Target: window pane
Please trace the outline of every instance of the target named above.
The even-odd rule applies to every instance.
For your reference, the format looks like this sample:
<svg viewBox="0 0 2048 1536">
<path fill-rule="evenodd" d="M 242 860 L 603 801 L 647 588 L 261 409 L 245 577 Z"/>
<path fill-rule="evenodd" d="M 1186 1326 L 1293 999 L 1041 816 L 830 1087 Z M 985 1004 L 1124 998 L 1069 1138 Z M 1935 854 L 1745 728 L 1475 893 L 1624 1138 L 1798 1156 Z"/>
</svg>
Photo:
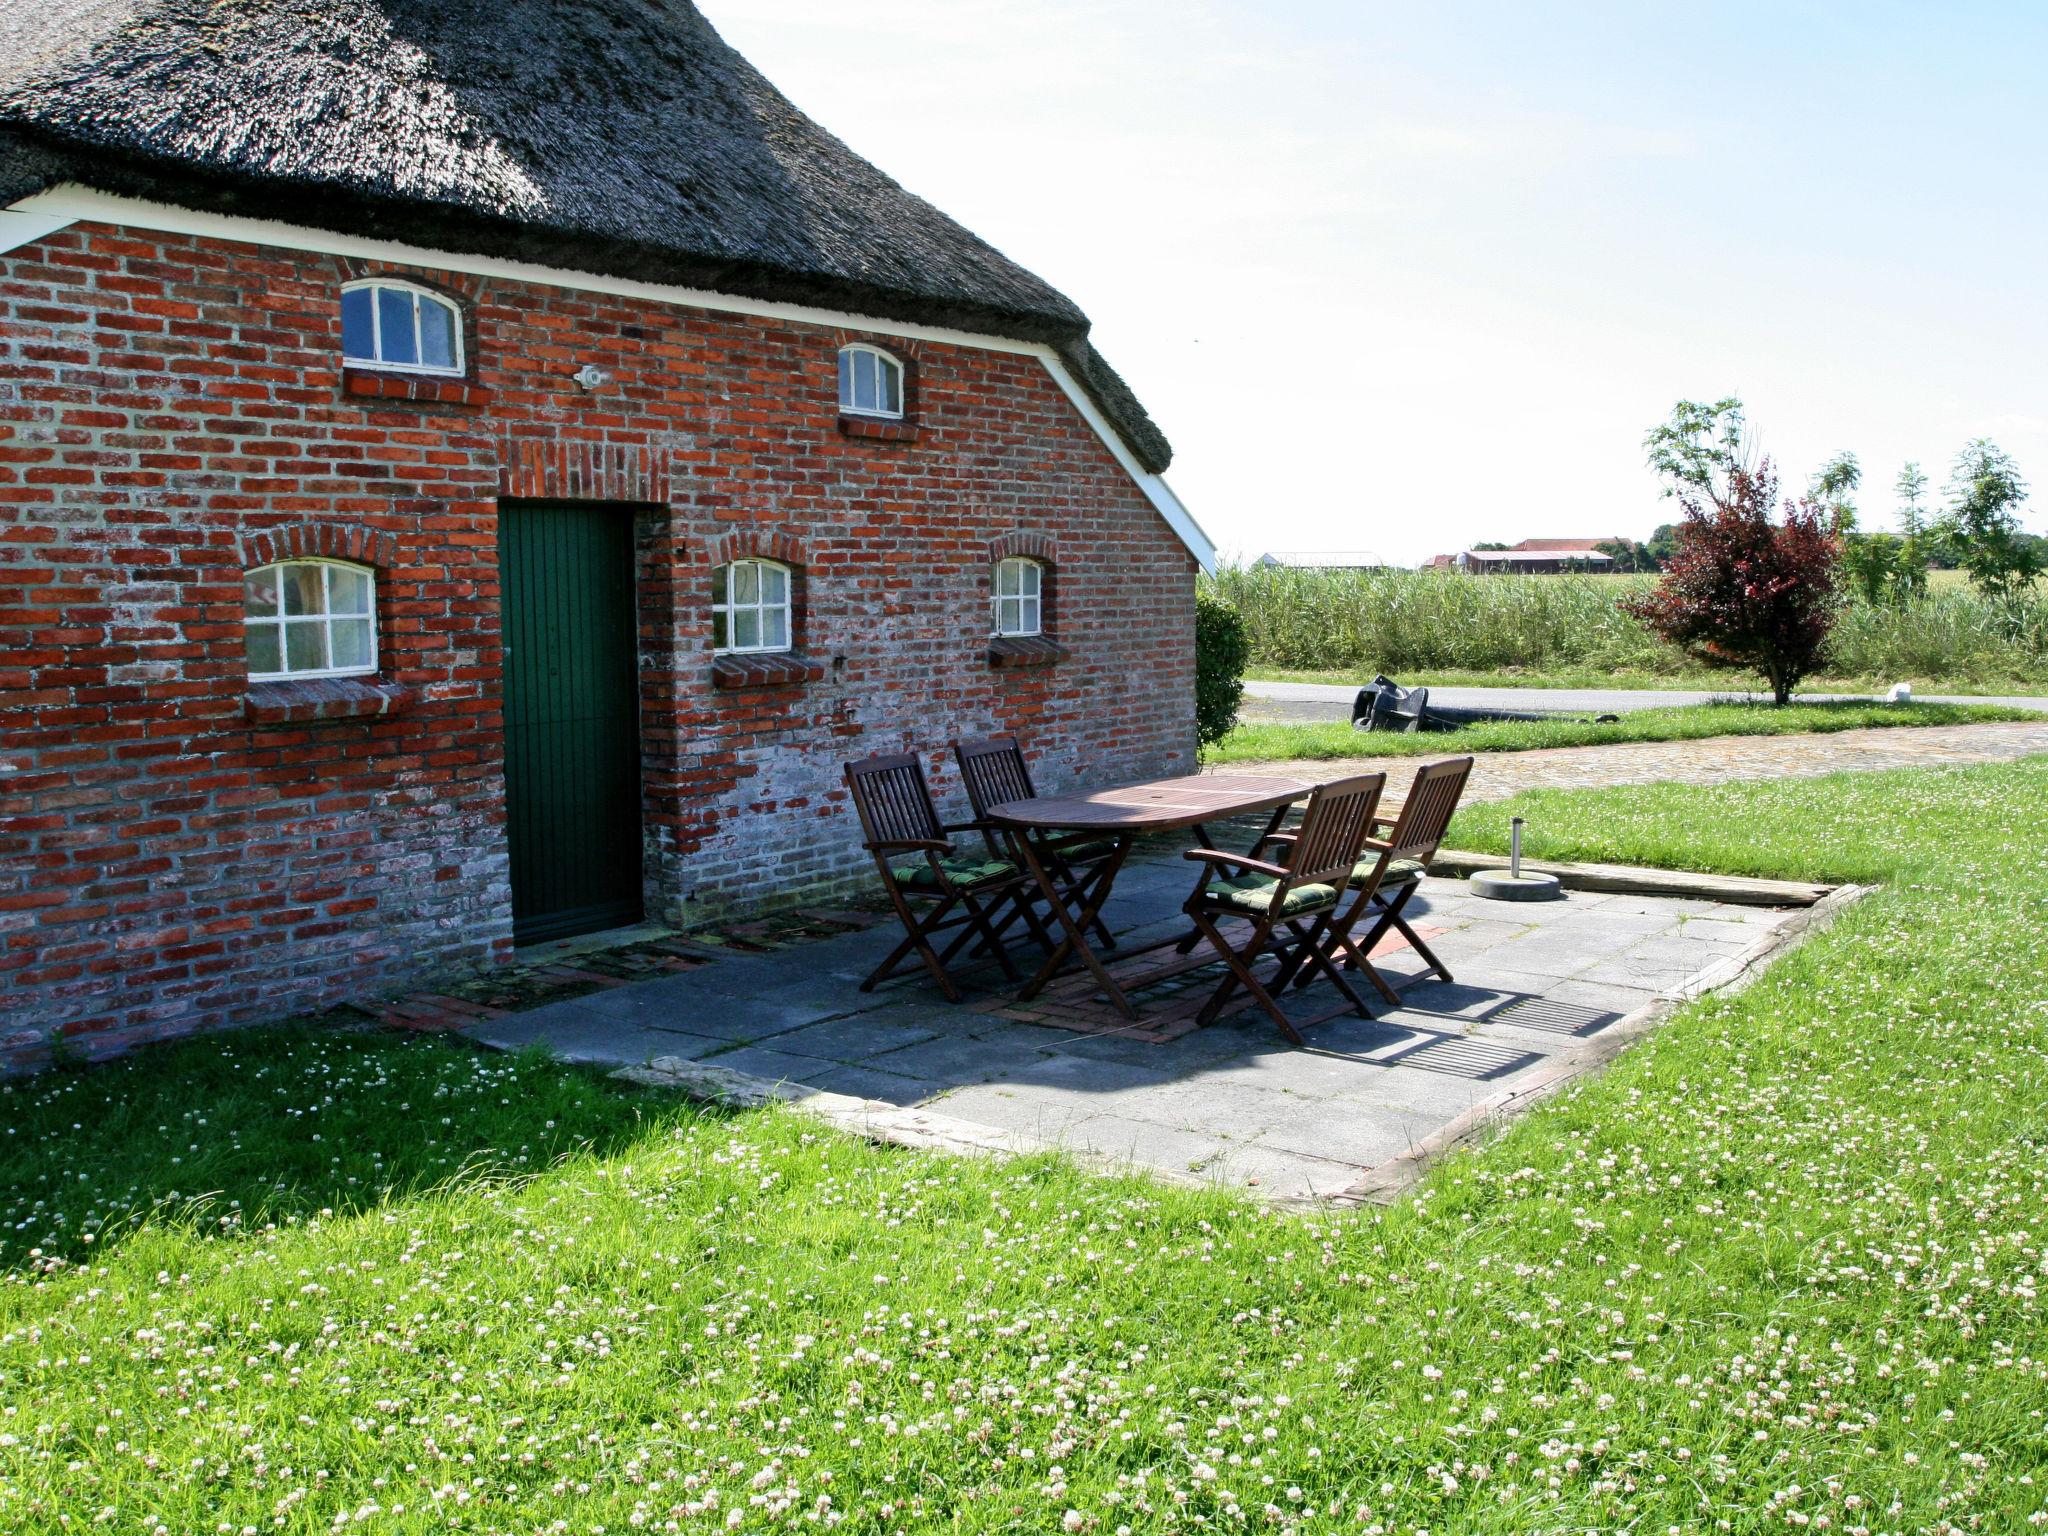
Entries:
<svg viewBox="0 0 2048 1536">
<path fill-rule="evenodd" d="M 328 568 L 330 612 L 337 614 L 367 614 L 371 613 L 370 594 L 371 581 L 368 572 L 348 567 L 334 566 Z"/>
<path fill-rule="evenodd" d="M 326 627 L 323 623 L 305 622 L 285 624 L 285 648 L 286 670 L 292 672 L 325 670 L 328 664 L 326 658 Z"/>
<path fill-rule="evenodd" d="M 273 568 L 265 568 L 259 571 L 247 573 L 244 581 L 246 615 L 252 618 L 274 616 L 277 612 L 277 571 Z"/>
<path fill-rule="evenodd" d="M 714 569 L 712 577 L 712 600 L 715 605 L 724 606 L 728 599 L 728 567 L 721 566 Z"/>
<path fill-rule="evenodd" d="M 449 307 L 439 302 L 422 298 L 418 306 L 420 334 L 420 361 L 426 365 L 452 369 L 456 363 L 456 348 L 453 313 Z"/>
<path fill-rule="evenodd" d="M 753 604 L 759 602 L 760 586 L 760 567 L 752 562 L 739 562 L 733 567 L 732 600 L 734 604 Z"/>
<path fill-rule="evenodd" d="M 879 368 L 881 391 L 880 407 L 883 411 L 901 414 L 901 368 L 888 360 L 881 360 Z"/>
<path fill-rule="evenodd" d="M 1018 601 L 1013 598 L 1003 598 L 997 602 L 997 631 L 1001 634 L 1011 634 L 1016 632 L 1018 620 Z"/>
<path fill-rule="evenodd" d="M 1036 635 L 1041 629 L 1039 599 L 1034 596 L 1021 599 L 1019 611 L 1019 634 Z"/>
<path fill-rule="evenodd" d="M 873 411 L 877 395 L 876 375 L 876 357 L 872 352 L 859 351 L 854 354 L 855 364 L 855 401 L 857 410 Z"/>
<path fill-rule="evenodd" d="M 1039 593 L 1040 587 L 1040 569 L 1033 561 L 1018 561 L 1019 593 L 1035 599 Z"/>
<path fill-rule="evenodd" d="M 365 618 L 336 620 L 330 624 L 331 664 L 334 668 L 369 667 L 372 660 L 372 638 L 371 621 Z"/>
<path fill-rule="evenodd" d="M 762 618 L 762 644 L 770 649 L 786 650 L 790 647 L 789 626 L 789 611 L 785 608 L 775 608 L 764 611 Z"/>
<path fill-rule="evenodd" d="M 294 564 L 281 567 L 284 601 L 284 612 L 288 615 L 312 615 L 324 612 L 322 584 L 323 567 L 312 564 Z"/>
<path fill-rule="evenodd" d="M 839 400 L 842 409 L 852 409 L 854 404 L 853 361 L 856 354 L 843 349 L 838 356 Z"/>
<path fill-rule="evenodd" d="M 712 643 L 715 649 L 724 649 L 727 645 L 728 626 L 727 615 L 723 610 L 716 610 L 712 617 Z"/>
<path fill-rule="evenodd" d="M 788 572 L 782 568 L 770 565 L 760 567 L 762 587 L 762 599 L 765 603 L 774 604 L 786 603 L 788 590 Z"/>
<path fill-rule="evenodd" d="M 247 670 L 252 674 L 276 673 L 281 670 L 279 626 L 271 623 L 257 623 L 248 625 L 246 632 Z"/>
<path fill-rule="evenodd" d="M 733 645 L 740 649 L 754 649 L 760 646 L 760 615 L 758 610 L 745 609 L 734 612 L 731 616 L 733 625 Z"/>
<path fill-rule="evenodd" d="M 1002 596 L 1016 596 L 1019 591 L 1019 575 L 1017 561 L 1005 560 L 999 564 L 997 592 Z"/>
<path fill-rule="evenodd" d="M 379 309 L 381 360 L 388 363 L 415 364 L 419 362 L 413 312 L 413 295 L 408 289 L 380 288 L 376 290 Z"/>
<path fill-rule="evenodd" d="M 368 361 L 375 361 L 375 353 L 372 314 L 373 292 L 367 288 L 357 288 L 344 293 L 342 297 L 343 345 L 344 358 Z"/>
</svg>

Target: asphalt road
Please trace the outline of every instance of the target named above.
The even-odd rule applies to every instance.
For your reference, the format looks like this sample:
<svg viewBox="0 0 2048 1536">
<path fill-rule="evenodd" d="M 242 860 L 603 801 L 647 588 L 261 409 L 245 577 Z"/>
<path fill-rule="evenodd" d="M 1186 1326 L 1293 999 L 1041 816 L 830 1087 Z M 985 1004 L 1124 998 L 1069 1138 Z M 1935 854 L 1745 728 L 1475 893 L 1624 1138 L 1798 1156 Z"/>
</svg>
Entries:
<svg viewBox="0 0 2048 1536">
<path fill-rule="evenodd" d="M 1448 687 L 1430 689 L 1431 700 L 1447 706 L 1541 710 L 1594 714 L 1705 703 L 1717 699 L 1749 696 L 1736 689 L 1720 691 Z M 1349 720 L 1357 686 L 1342 685 L 1246 681 L 1244 714 L 1248 719 L 1307 723 Z M 1995 696 L 1915 695 L 1921 701 L 2009 705 L 2048 712 L 2048 696 Z M 1801 692 L 1798 700 L 1868 699 L 1873 696 Z"/>
</svg>

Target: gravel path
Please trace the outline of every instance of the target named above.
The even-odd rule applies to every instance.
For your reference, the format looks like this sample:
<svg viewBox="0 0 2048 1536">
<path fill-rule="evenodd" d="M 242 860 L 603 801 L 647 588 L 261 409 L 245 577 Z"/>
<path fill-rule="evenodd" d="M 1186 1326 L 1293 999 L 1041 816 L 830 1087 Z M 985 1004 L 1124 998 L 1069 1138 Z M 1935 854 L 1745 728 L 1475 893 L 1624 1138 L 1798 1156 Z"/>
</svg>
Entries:
<svg viewBox="0 0 2048 1536">
<path fill-rule="evenodd" d="M 1431 700 L 1452 707 L 1551 710 L 1591 714 L 1698 704 L 1743 695 L 1739 688 L 1720 691 L 1650 690 L 1594 690 L 1537 688 L 1431 687 Z M 1296 723 L 1347 721 L 1357 688 L 1352 685 L 1250 681 L 1246 681 L 1244 715 L 1248 720 Z M 2048 711 L 2048 697 L 1920 695 L 1922 702 L 2000 705 Z M 1800 693 L 1798 699 L 1810 702 L 1871 698 L 1867 695 Z"/>
<path fill-rule="evenodd" d="M 2044 721 L 1913 728 L 1880 728 L 1770 737 L 1716 737 L 1702 740 L 1543 749 L 1478 754 L 1469 798 L 1500 799 L 1529 788 L 1573 788 L 1666 781 L 1703 784 L 1750 778 L 1811 777 L 1837 772 L 2006 761 L 2048 751 L 2048 719 Z M 1361 757 L 1356 759 L 1234 763 L 1218 771 L 1252 773 L 1269 770 L 1322 780 L 1336 774 L 1386 770 L 1392 786 L 1403 784 L 1421 759 Z"/>
</svg>

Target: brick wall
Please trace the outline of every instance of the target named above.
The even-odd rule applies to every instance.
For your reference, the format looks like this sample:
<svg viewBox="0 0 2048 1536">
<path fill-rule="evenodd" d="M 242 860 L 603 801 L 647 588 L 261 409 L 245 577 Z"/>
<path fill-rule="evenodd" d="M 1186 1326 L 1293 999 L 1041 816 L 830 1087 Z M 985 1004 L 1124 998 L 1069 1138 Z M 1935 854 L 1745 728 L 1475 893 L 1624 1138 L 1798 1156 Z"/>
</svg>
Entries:
<svg viewBox="0 0 2048 1536">
<path fill-rule="evenodd" d="M 445 272 L 390 268 L 463 301 L 473 375 L 458 388 L 407 390 L 339 367 L 338 285 L 379 265 L 193 237 L 77 225 L 0 257 L 0 1068 L 46 1060 L 54 1041 L 91 1056 L 180 1032 L 281 1016 L 501 959 L 511 944 L 500 739 L 495 517 L 501 497 L 607 500 L 635 509 L 639 574 L 647 886 L 651 913 L 685 923 L 768 881 L 787 894 L 842 887 L 864 867 L 837 775 L 845 757 L 910 747 L 927 752 L 943 799 L 960 799 L 942 749 L 949 737 L 1006 728 L 1026 734 L 1046 788 L 1191 767 L 1193 561 L 1034 358 L 875 336 L 915 366 L 915 421 L 884 436 L 859 435 L 837 417 L 835 349 L 858 334 Z M 381 668 L 373 701 L 249 687 L 242 655 L 241 571 L 292 550 L 344 554 L 377 568 Z M 713 688 L 708 583 L 716 559 L 768 552 L 800 568 L 804 676 L 775 686 Z M 996 669 L 987 660 L 990 561 L 1013 551 L 1047 556 L 1056 570 L 1058 665 Z M 596 391 L 570 379 L 586 363 L 611 375 Z"/>
</svg>

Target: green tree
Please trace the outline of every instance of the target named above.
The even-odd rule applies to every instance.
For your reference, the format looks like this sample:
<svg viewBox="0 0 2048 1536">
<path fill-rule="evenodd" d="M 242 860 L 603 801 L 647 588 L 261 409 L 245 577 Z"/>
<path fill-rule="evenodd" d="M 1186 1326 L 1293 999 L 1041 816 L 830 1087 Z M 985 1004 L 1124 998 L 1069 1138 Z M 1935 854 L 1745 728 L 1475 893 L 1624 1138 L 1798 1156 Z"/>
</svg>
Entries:
<svg viewBox="0 0 2048 1536">
<path fill-rule="evenodd" d="M 1842 534 L 1857 527 L 1857 512 L 1852 495 L 1861 485 L 1861 471 L 1859 462 L 1854 452 L 1843 450 L 1826 462 L 1810 481 L 1809 499 L 1819 505 L 1830 519 L 1835 532 Z"/>
<path fill-rule="evenodd" d="M 1598 541 L 1594 547 L 1598 552 L 1608 555 L 1612 563 L 1607 567 L 1609 571 L 1626 574 L 1655 572 L 1662 567 L 1645 543 L 1623 539 L 1609 539 Z"/>
<path fill-rule="evenodd" d="M 1939 521 L 1939 536 L 1981 593 L 2010 604 L 2030 588 L 2043 570 L 2040 544 L 2021 530 L 2016 510 L 2027 499 L 2028 489 L 2013 459 L 1988 438 L 1977 438 L 1964 447 L 1954 463 L 1947 489 L 1948 504 Z"/>
<path fill-rule="evenodd" d="M 1678 524 L 1667 523 L 1658 526 L 1644 546 L 1649 558 L 1655 562 L 1653 568 L 1659 570 L 1675 556 L 1677 549 Z"/>
<path fill-rule="evenodd" d="M 1730 473 L 1746 468 L 1750 458 L 1745 417 L 1740 399 L 1732 396 L 1710 403 L 1679 400 L 1668 419 L 1651 430 L 1643 440 L 1648 463 L 1663 482 L 1662 494 L 1666 497 L 1682 496 L 1687 490 L 1702 493 L 1720 505 L 1729 493 Z"/>
<path fill-rule="evenodd" d="M 1895 481 L 1894 490 L 1899 502 L 1898 517 L 1901 534 L 1910 539 L 1922 538 L 1926 530 L 1926 516 L 1922 501 L 1929 483 L 1929 478 L 1916 461 L 1907 461 Z"/>
<path fill-rule="evenodd" d="M 1842 535 L 1841 565 L 1850 587 L 1872 606 L 1900 603 L 1925 590 L 1927 560 L 1920 539 L 1880 532 L 1864 533 L 1851 530 Z"/>
<path fill-rule="evenodd" d="M 1221 741 L 1235 727 L 1243 689 L 1242 675 L 1250 659 L 1250 644 L 1244 621 L 1237 608 L 1203 584 L 1197 591 L 1195 634 L 1195 698 L 1197 741 L 1203 747 Z"/>
</svg>

